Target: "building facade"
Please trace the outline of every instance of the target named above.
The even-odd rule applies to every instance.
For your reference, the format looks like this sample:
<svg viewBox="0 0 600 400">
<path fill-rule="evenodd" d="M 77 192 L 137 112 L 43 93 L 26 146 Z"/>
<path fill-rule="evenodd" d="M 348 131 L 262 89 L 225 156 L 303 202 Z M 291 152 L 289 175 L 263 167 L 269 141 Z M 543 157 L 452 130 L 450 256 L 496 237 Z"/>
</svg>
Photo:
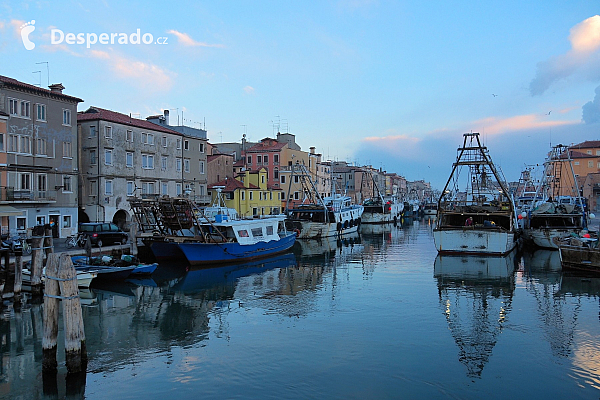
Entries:
<svg viewBox="0 0 600 400">
<path fill-rule="evenodd" d="M 78 103 L 84 101 L 79 98 L 63 94 L 64 86 L 60 84 L 52 85 L 47 89 L 27 84 L 8 77 L 0 76 L 0 112 L 4 123 L 0 123 L 0 204 L 10 206 L 19 210 L 19 215 L 11 215 L 2 222 L 2 233 L 24 233 L 27 229 L 39 224 L 52 224 L 54 237 L 64 237 L 77 232 L 78 212 L 78 182 L 79 172 L 78 150 L 79 146 L 76 119 Z"/>
<path fill-rule="evenodd" d="M 183 194 L 185 181 L 183 177 L 184 166 L 182 154 L 184 143 L 184 136 L 177 131 L 120 113 L 96 107 L 91 107 L 77 115 L 77 122 L 81 145 L 80 164 L 80 222 L 97 222 L 112 221 L 126 230 L 131 220 L 131 209 L 127 200 L 133 197 L 179 196 Z"/>
</svg>

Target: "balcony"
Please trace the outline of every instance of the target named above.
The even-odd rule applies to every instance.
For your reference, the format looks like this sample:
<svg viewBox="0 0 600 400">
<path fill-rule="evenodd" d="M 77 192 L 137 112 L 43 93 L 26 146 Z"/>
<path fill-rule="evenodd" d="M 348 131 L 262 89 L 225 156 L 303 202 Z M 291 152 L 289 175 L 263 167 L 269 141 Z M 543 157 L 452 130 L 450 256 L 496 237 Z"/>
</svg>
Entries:
<svg viewBox="0 0 600 400">
<path fill-rule="evenodd" d="M 33 203 L 51 203 L 56 202 L 57 196 L 57 191 L 55 190 L 50 191 L 22 190 L 17 190 L 12 187 L 0 187 L 0 202 L 11 202 L 15 201 Z"/>
</svg>

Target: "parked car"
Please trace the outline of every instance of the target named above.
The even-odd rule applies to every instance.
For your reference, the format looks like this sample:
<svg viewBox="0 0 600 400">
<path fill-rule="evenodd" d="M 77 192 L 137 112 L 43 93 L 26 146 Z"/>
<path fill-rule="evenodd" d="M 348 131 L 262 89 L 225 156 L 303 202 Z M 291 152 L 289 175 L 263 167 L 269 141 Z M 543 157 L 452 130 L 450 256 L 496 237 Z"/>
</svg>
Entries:
<svg viewBox="0 0 600 400">
<path fill-rule="evenodd" d="M 113 223 L 99 222 L 95 223 L 79 223 L 79 232 L 89 236 L 92 244 L 101 247 L 103 246 L 117 243 L 122 244 L 126 244 L 128 240 L 128 234 L 122 231 L 118 226 Z"/>
</svg>

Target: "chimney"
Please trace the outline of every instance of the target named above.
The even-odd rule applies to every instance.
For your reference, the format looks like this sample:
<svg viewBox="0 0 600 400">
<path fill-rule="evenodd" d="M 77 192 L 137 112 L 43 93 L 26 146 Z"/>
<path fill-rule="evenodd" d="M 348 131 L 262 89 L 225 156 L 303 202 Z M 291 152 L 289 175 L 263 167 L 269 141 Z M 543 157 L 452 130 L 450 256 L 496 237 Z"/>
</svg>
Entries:
<svg viewBox="0 0 600 400">
<path fill-rule="evenodd" d="M 65 87 L 60 83 L 56 84 L 54 84 L 49 86 L 51 92 L 62 94 L 62 90 L 63 91 Z"/>
<path fill-rule="evenodd" d="M 314 145 L 313 147 L 310 147 L 310 152 L 311 154 L 315 154 L 316 147 L 315 149 Z"/>
<path fill-rule="evenodd" d="M 168 126 L 170 126 L 169 121 L 169 110 L 164 110 L 165 124 Z"/>
</svg>

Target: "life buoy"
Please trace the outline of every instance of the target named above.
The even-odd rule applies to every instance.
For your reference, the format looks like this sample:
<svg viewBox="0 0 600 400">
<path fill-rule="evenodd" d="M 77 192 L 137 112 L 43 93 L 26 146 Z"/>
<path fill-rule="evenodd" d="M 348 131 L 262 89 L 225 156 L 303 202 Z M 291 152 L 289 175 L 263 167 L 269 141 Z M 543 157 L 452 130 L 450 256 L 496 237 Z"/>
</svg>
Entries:
<svg viewBox="0 0 600 400">
<path fill-rule="evenodd" d="M 297 228 L 296 227 L 293 231 L 296 235 L 296 237 L 299 237 L 300 235 L 300 230 Z"/>
</svg>

